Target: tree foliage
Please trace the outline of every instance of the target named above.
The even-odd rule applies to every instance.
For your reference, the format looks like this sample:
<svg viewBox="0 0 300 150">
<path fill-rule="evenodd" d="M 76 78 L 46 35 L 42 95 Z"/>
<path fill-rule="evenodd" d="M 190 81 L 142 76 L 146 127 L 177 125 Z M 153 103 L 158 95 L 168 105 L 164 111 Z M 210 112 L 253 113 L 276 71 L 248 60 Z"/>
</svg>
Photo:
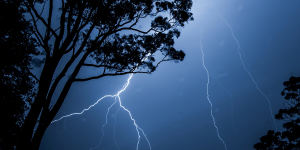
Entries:
<svg viewBox="0 0 300 150">
<path fill-rule="evenodd" d="M 0 100 L 0 116 L 1 120 L 0 127 L 0 149 L 13 149 L 13 147 L 16 143 L 17 134 L 24 118 L 24 113 L 31 99 L 33 92 L 34 81 L 32 79 L 30 71 L 30 64 L 32 55 L 36 54 L 34 41 L 31 37 L 30 24 L 24 19 L 23 14 L 24 10 L 20 0 L 0 0 L 0 39 L 0 47 L 1 51 L 0 60 L 0 89 L 1 93 Z"/>
<path fill-rule="evenodd" d="M 22 132 L 17 149 L 38 149 L 42 138 L 46 130 L 62 105 L 73 83 L 101 78 L 107 76 L 111 76 L 122 75 L 130 73 L 150 73 L 156 70 L 159 64 L 166 61 L 182 61 L 185 55 L 183 51 L 179 50 L 174 47 L 174 40 L 180 36 L 180 28 L 184 26 L 186 22 L 193 19 L 191 11 L 192 0 L 86 0 L 63 0 L 59 1 L 49 0 L 27 0 L 24 3 L 32 26 L 33 36 L 41 53 L 38 57 L 43 59 L 42 70 L 39 78 L 37 93 L 22 127 Z M 82 76 L 82 68 L 98 69 L 100 73 L 93 76 Z M 54 93 L 58 93 L 58 97 L 53 97 Z"/>
<path fill-rule="evenodd" d="M 286 108 L 280 109 L 278 113 L 275 115 L 276 119 L 286 121 L 283 125 L 283 130 L 281 131 L 274 131 L 272 130 L 268 131 L 267 135 L 263 136 L 260 138 L 260 142 L 254 145 L 254 147 L 258 150 L 287 150 L 300 149 L 300 77 L 292 77 L 287 81 L 283 83 L 285 87 L 281 94 L 285 97 L 283 98 L 288 101 L 287 102 L 288 106 Z"/>
</svg>

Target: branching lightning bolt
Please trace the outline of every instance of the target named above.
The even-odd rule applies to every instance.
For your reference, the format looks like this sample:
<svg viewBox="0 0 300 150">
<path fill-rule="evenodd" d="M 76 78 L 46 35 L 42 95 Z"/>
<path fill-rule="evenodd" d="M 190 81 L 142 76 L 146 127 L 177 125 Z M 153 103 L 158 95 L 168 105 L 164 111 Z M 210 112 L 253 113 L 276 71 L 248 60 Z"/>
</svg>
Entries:
<svg viewBox="0 0 300 150">
<path fill-rule="evenodd" d="M 254 85 L 257 91 L 263 96 L 266 101 L 268 105 L 268 108 L 272 119 L 273 127 L 277 129 L 273 112 L 272 107 L 271 101 L 270 100 L 268 96 L 263 92 L 255 79 L 253 75 L 248 68 L 244 59 L 241 52 L 241 46 L 239 41 L 233 30 L 232 26 L 229 23 L 223 16 L 219 15 L 219 16 L 226 26 L 230 31 L 233 38 L 237 46 L 237 50 L 239 57 L 239 59 L 242 65 L 243 69 L 247 74 Z"/>
<path fill-rule="evenodd" d="M 214 126 L 216 130 L 218 139 L 221 141 L 224 146 L 225 150 L 227 150 L 227 146 L 226 143 L 222 137 L 221 137 L 218 126 L 217 126 L 215 118 L 213 112 L 213 104 L 210 99 L 209 90 L 210 79 L 210 75 L 205 63 L 205 55 L 204 53 L 202 41 L 200 39 L 200 49 L 202 57 L 202 65 L 206 72 L 207 77 L 206 90 L 206 96 L 208 103 L 209 101 L 210 107 L 210 113 L 213 123 Z"/>
<path fill-rule="evenodd" d="M 52 124 L 66 118 L 76 115 L 81 115 L 95 106 L 104 99 L 107 98 L 116 98 L 118 102 L 120 108 L 121 108 L 128 113 L 129 116 L 132 121 L 137 133 L 138 139 L 137 138 L 136 150 L 139 150 L 139 145 L 141 141 L 142 136 L 144 137 L 148 145 L 150 150 L 152 149 L 151 146 L 150 142 L 147 136 L 142 128 L 137 124 L 135 119 L 134 119 L 132 114 L 129 109 L 126 108 L 122 103 L 120 96 L 127 88 L 128 87 L 133 76 L 133 74 L 130 74 L 127 80 L 122 89 L 118 91 L 115 95 L 106 95 L 97 100 L 94 104 L 90 105 L 89 107 L 82 110 L 81 112 L 77 113 L 73 113 L 66 115 L 63 116 L 57 119 L 52 121 L 51 124 Z M 106 117 L 106 121 L 104 125 L 104 127 L 106 126 L 108 117 L 107 117 L 109 113 L 111 108 L 117 102 L 114 102 L 107 110 Z M 102 127 L 103 129 L 103 126 Z"/>
<path fill-rule="evenodd" d="M 97 144 L 98 145 L 92 148 L 89 149 L 92 150 L 93 150 L 101 146 L 103 138 L 104 138 L 105 131 L 104 130 L 105 128 L 108 124 L 108 117 L 111 109 L 117 102 L 117 100 L 115 100 L 107 109 L 106 115 L 105 118 L 105 122 L 101 127 L 101 134 L 102 132 L 99 143 Z"/>
</svg>

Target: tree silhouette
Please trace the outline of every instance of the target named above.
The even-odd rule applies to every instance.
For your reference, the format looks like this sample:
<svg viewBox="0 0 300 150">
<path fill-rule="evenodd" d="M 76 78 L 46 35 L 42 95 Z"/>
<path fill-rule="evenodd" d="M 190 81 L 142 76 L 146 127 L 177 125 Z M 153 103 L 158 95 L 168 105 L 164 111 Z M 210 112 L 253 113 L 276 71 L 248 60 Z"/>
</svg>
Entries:
<svg viewBox="0 0 300 150">
<path fill-rule="evenodd" d="M 278 113 L 275 115 L 276 119 L 286 121 L 283 125 L 283 130 L 281 131 L 277 131 L 269 130 L 267 134 L 268 135 L 263 136 L 260 138 L 260 142 L 254 145 L 254 148 L 258 150 L 295 150 L 300 149 L 300 77 L 292 77 L 287 81 L 283 83 L 285 87 L 281 94 L 284 96 L 285 100 L 287 100 L 288 105 L 286 108 L 280 109 Z"/>
<path fill-rule="evenodd" d="M 185 55 L 183 51 L 174 48 L 174 39 L 180 36 L 179 28 L 184 26 L 186 22 L 193 19 L 191 11 L 192 0 L 82 0 L 63 0 L 59 1 L 49 0 L 26 0 L 25 5 L 33 27 L 33 36 L 36 40 L 38 45 L 38 49 L 42 51 L 39 57 L 45 60 L 42 65 L 43 67 L 39 78 L 37 94 L 34 98 L 27 116 L 22 127 L 22 132 L 17 149 L 38 149 L 42 138 L 47 128 L 61 107 L 73 83 L 97 79 L 107 76 L 111 76 L 122 75 L 130 73 L 150 73 L 154 71 L 161 62 L 170 61 L 182 61 Z M 83 68 L 87 68 L 98 69 L 100 73 L 94 76 L 84 77 L 80 73 Z M 59 93 L 58 97 L 53 97 L 54 93 Z"/>
<path fill-rule="evenodd" d="M 0 47 L 1 51 L 0 60 L 0 89 L 1 93 L 0 100 L 0 116 L 1 120 L 0 127 L 0 149 L 13 149 L 13 146 L 16 145 L 17 135 L 24 118 L 24 113 L 28 106 L 27 104 L 31 101 L 33 92 L 34 81 L 30 72 L 30 64 L 32 55 L 36 54 L 34 41 L 31 37 L 30 24 L 24 19 L 23 15 L 24 9 L 22 8 L 22 4 L 20 0 L 11 0 L 13 1 L 0 0 L 0 39 Z"/>
</svg>

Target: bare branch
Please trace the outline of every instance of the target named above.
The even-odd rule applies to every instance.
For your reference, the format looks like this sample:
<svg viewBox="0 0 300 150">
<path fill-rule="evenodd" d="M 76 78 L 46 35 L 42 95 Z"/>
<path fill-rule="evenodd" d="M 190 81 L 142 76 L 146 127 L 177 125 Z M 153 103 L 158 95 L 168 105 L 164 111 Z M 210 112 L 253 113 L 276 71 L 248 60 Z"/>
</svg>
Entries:
<svg viewBox="0 0 300 150">
<path fill-rule="evenodd" d="M 35 80 L 39 82 L 39 81 L 38 77 L 31 72 L 29 70 L 29 75 L 35 79 Z"/>
<path fill-rule="evenodd" d="M 55 39 L 54 50 L 54 51 L 58 51 L 59 49 L 60 44 L 62 41 L 63 35 L 64 37 L 65 29 L 65 22 L 67 9 L 64 4 L 63 0 L 62 1 L 62 12 L 60 16 L 60 29 L 58 37 Z"/>
<path fill-rule="evenodd" d="M 48 41 L 50 38 L 50 31 L 52 19 L 53 9 L 53 0 L 50 0 L 49 2 L 49 6 L 48 10 L 49 8 L 48 13 L 48 22 L 49 26 L 47 28 L 45 35 L 45 41 Z"/>
<path fill-rule="evenodd" d="M 40 16 L 42 16 L 42 14 L 43 14 L 46 3 L 44 3 L 42 7 L 42 9 L 40 13 Z"/>
<path fill-rule="evenodd" d="M 112 66 L 100 64 L 86 64 L 86 63 L 81 66 L 85 67 L 89 67 L 100 68 L 104 68 L 104 70 L 109 69 L 117 69 L 116 66 Z"/>
<path fill-rule="evenodd" d="M 48 55 L 50 54 L 48 50 L 47 45 L 46 46 L 42 35 L 37 26 L 37 21 L 31 11 L 29 11 L 29 13 L 32 19 L 31 20 L 33 21 L 33 25 L 35 32 L 33 32 L 33 33 L 41 46 L 43 47 L 47 55 Z"/>
<path fill-rule="evenodd" d="M 81 30 L 86 26 L 79 27 L 80 24 L 82 20 L 82 14 L 84 10 L 84 7 L 81 8 L 79 12 L 78 17 L 76 19 L 74 24 L 71 30 L 71 24 L 72 16 L 69 16 L 73 14 L 72 11 L 73 7 L 71 7 L 71 9 L 68 15 L 67 26 L 67 35 L 60 49 L 63 53 L 67 53 L 73 49 L 72 47 L 76 46 L 77 41 L 80 33 L 81 33 Z M 71 46 L 68 50 L 68 48 L 71 43 Z"/>
<path fill-rule="evenodd" d="M 75 55 L 72 56 L 63 69 L 57 77 L 54 82 L 50 89 L 50 90 L 47 97 L 46 103 L 46 107 L 50 106 L 49 105 L 55 90 L 58 84 L 65 75 L 65 74 L 69 69 L 70 67 L 77 58 L 80 55 L 87 43 L 89 36 L 93 30 L 93 29 L 95 26 L 96 25 L 92 25 L 92 26 L 89 30 L 87 35 L 83 41 L 80 47 L 75 54 Z"/>
<path fill-rule="evenodd" d="M 162 62 L 163 62 L 175 60 L 176 59 L 164 59 L 168 56 L 166 54 L 163 59 L 158 62 L 155 66 L 156 69 Z"/>
<path fill-rule="evenodd" d="M 127 71 L 129 72 L 115 73 L 109 73 L 105 74 L 105 73 L 100 75 L 86 78 L 77 78 L 73 80 L 76 82 L 86 81 L 90 80 L 97 79 L 107 76 L 116 76 L 128 74 L 135 74 L 146 73 L 148 74 L 152 72 L 146 71 L 137 71 L 133 72 L 135 71 L 131 72 L 133 71 Z"/>
<path fill-rule="evenodd" d="M 154 71 L 134 71 L 141 65 L 139 64 L 135 67 L 130 70 L 131 71 L 123 72 L 107 73 L 105 73 L 106 66 L 107 67 L 112 67 L 110 66 L 103 65 L 99 64 L 101 65 L 91 64 L 83 64 L 83 66 L 98 67 L 104 67 L 104 69 L 103 73 L 97 76 L 90 77 L 86 78 L 75 78 L 74 81 L 75 82 L 89 81 L 90 80 L 97 79 L 107 76 L 115 76 L 128 74 L 132 73 L 133 74 L 137 74 L 146 73 L 148 74 Z M 174 60 L 172 59 L 164 59 L 168 56 L 166 54 L 165 57 L 160 61 L 159 61 L 155 67 L 156 69 L 160 63 L 167 61 Z"/>
<path fill-rule="evenodd" d="M 38 36 L 36 37 L 39 38 L 39 40 L 43 40 L 43 37 L 39 31 L 37 25 L 37 19 L 36 19 L 31 11 L 29 11 L 29 13 L 32 19 L 31 20 L 33 21 L 33 25 L 36 32 Z"/>
<path fill-rule="evenodd" d="M 40 15 L 39 14 L 36 9 L 35 9 L 33 4 L 29 3 L 28 5 L 28 2 L 26 6 L 30 9 L 28 10 L 32 10 L 34 14 L 37 18 L 37 19 L 41 20 L 42 23 L 48 28 L 49 28 L 49 29 L 53 35 L 57 38 L 58 36 L 55 31 L 51 28 L 51 25 L 46 22 L 44 18 Z"/>
<path fill-rule="evenodd" d="M 117 32 L 125 30 L 130 30 L 138 32 L 143 34 L 147 34 L 151 31 L 156 31 L 152 28 L 150 28 L 150 29 L 146 31 L 142 31 L 142 30 L 130 27 L 123 27 L 125 28 L 120 28 L 116 30 Z"/>
<path fill-rule="evenodd" d="M 110 66 L 99 64 L 101 65 L 93 64 L 83 64 L 83 66 L 94 67 L 99 68 L 104 67 L 108 67 Z"/>
<path fill-rule="evenodd" d="M 78 42 L 79 36 L 79 32 L 77 35 L 76 33 L 74 40 L 73 38 L 72 43 L 70 47 L 66 49 L 66 52 L 65 50 L 64 54 L 68 53 L 72 50 L 73 50 L 73 54 L 74 54 L 76 43 Z"/>
</svg>

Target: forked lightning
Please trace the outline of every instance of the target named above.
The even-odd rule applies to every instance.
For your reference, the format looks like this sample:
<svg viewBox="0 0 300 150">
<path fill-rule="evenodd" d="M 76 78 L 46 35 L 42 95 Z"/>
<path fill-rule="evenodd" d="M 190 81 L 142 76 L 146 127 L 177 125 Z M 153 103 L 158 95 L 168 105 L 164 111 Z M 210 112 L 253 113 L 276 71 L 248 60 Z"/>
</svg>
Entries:
<svg viewBox="0 0 300 150">
<path fill-rule="evenodd" d="M 139 145 L 141 141 L 142 136 L 144 137 L 149 147 L 149 150 L 152 150 L 151 145 L 149 140 L 143 129 L 137 124 L 135 119 L 134 119 L 132 114 L 122 103 L 120 95 L 121 94 L 126 90 L 129 85 L 131 80 L 133 76 L 133 74 L 130 74 L 127 80 L 122 89 L 118 91 L 115 95 L 106 95 L 97 100 L 94 104 L 90 105 L 89 107 L 84 109 L 80 112 L 76 113 L 72 113 L 67 115 L 65 115 L 57 119 L 52 121 L 51 124 L 55 123 L 65 118 L 67 118 L 76 115 L 81 115 L 95 106 L 104 99 L 107 98 L 116 98 L 118 102 L 120 108 L 121 108 L 128 113 L 129 116 L 132 121 L 137 133 L 138 139 L 137 137 L 136 150 L 139 150 Z M 111 107 L 115 104 L 117 103 L 115 101 L 107 110 L 106 116 L 106 120 L 104 126 L 106 126 L 109 112 L 110 112 Z M 102 127 L 103 129 L 103 126 Z"/>
<path fill-rule="evenodd" d="M 237 46 L 237 52 L 239 56 L 239 59 L 242 65 L 243 69 L 247 74 L 254 85 L 256 89 L 263 97 L 266 101 L 268 105 L 268 107 L 272 120 L 273 125 L 276 130 L 277 130 L 276 124 L 272 108 L 272 105 L 270 100 L 268 96 L 263 92 L 255 79 L 253 75 L 248 68 L 244 59 L 241 52 L 241 46 L 239 41 L 233 30 L 232 26 L 229 23 L 223 16 L 219 15 L 219 16 L 223 22 L 229 30 L 231 34 L 231 35 L 235 42 Z"/>
</svg>

